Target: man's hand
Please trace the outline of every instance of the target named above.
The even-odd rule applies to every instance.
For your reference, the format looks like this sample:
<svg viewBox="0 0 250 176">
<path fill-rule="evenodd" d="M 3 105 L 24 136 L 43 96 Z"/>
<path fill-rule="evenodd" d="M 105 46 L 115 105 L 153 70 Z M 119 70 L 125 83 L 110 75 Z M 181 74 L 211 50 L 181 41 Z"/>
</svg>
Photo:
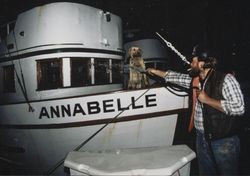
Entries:
<svg viewBox="0 0 250 176">
<path fill-rule="evenodd" d="M 200 91 L 202 90 L 197 89 L 196 91 L 197 95 L 197 99 L 202 103 L 208 104 L 206 103 L 209 98 L 207 94 L 206 94 L 204 90 Z"/>
<path fill-rule="evenodd" d="M 197 96 L 197 98 L 201 103 L 206 104 L 220 111 L 225 113 L 225 112 L 222 107 L 221 104 L 220 100 L 217 100 L 210 97 L 206 94 L 204 90 L 196 90 Z"/>
<path fill-rule="evenodd" d="M 154 76 L 152 75 L 156 75 L 154 74 L 155 70 L 156 69 L 150 68 L 149 68 L 146 70 L 148 74 Z"/>
</svg>

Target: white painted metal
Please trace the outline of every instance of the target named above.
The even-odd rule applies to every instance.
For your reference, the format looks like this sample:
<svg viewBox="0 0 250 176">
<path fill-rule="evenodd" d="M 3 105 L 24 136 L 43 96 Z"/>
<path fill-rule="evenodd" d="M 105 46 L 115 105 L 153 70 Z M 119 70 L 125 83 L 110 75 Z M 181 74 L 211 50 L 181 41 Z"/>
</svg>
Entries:
<svg viewBox="0 0 250 176">
<path fill-rule="evenodd" d="M 136 175 L 141 176 L 163 175 L 168 176 L 190 176 L 190 162 L 195 158 L 195 154 L 190 148 L 185 145 L 177 145 L 175 146 L 152 147 L 146 148 L 118 149 L 114 150 L 103 151 L 93 152 L 95 151 L 75 152 L 70 152 L 67 157 L 64 164 L 66 167 L 70 168 L 71 175 L 85 175 L 108 176 L 115 176 L 119 175 L 128 176 Z"/>
<path fill-rule="evenodd" d="M 2 84 L 0 84 L 0 126 L 0 144 L 6 148 L 13 147 L 22 150 L 18 152 L 8 152 L 0 150 L 0 160 L 10 161 L 28 174 L 42 174 L 52 167 L 68 153 L 102 127 L 98 120 L 112 119 L 120 113 L 119 118 L 129 118 L 127 121 L 109 124 L 106 128 L 88 143 L 82 150 L 91 149 L 99 150 L 106 149 L 172 145 L 178 110 L 187 109 L 187 97 L 180 97 L 173 94 L 164 88 L 155 88 L 148 90 L 142 90 L 124 91 L 121 84 L 96 85 L 84 87 L 67 87 L 70 83 L 70 67 L 69 58 L 75 57 L 90 58 L 91 62 L 92 83 L 94 83 L 94 58 L 104 58 L 122 60 L 123 56 L 119 54 L 122 50 L 122 37 L 121 20 L 118 16 L 85 5 L 73 3 L 54 3 L 35 8 L 23 13 L 18 16 L 14 30 L 10 32 L 5 41 L 0 43 L 0 82 L 3 83 L 3 66 L 14 64 L 17 74 L 21 77 L 22 71 L 26 86 L 27 95 L 34 112 L 29 111 L 28 106 L 15 76 L 16 93 L 4 93 Z M 36 61 L 51 58 L 63 58 L 63 81 L 65 88 L 37 91 L 37 69 Z M 72 52 L 59 52 L 53 53 L 41 52 L 35 55 L 29 56 L 32 52 L 41 51 L 47 51 L 53 49 L 73 48 L 77 48 L 98 50 L 95 52 L 86 51 Z M 91 114 L 89 110 L 92 102 L 98 103 L 100 112 Z M 62 115 L 61 106 L 70 107 L 70 115 Z M 50 108 L 59 109 L 59 115 L 52 117 Z M 122 113 L 119 106 L 125 107 L 131 104 L 135 105 Z M 15 45 L 8 53 L 6 43 Z M 164 113 L 154 117 L 154 113 L 171 111 L 170 115 Z M 19 59 L 4 61 L 14 55 Z M 85 126 L 83 124 L 91 121 L 98 123 Z M 63 167 L 55 171 L 62 174 Z M 143 95 L 137 102 L 133 100 Z M 109 14 L 112 21 L 106 20 Z M 133 117 L 141 117 L 136 119 Z"/>
<path fill-rule="evenodd" d="M 70 79 L 71 81 L 70 76 L 70 72 L 68 70 L 72 69 L 70 67 L 70 58 L 63 58 L 62 61 L 62 68 L 63 66 L 62 70 L 63 74 L 62 72 L 63 80 L 63 86 L 66 87 L 71 86 Z"/>
<path fill-rule="evenodd" d="M 128 106 L 131 102 L 131 98 L 135 96 L 135 99 L 145 92 L 145 90 L 139 90 L 137 91 L 121 92 L 92 96 L 41 102 L 35 102 L 31 104 L 35 111 L 30 113 L 26 104 L 21 104 L 0 106 L 0 111 L 4 118 L 0 120 L 2 125 L 42 125 L 76 123 L 86 122 L 88 121 L 114 118 L 119 114 L 117 100 L 121 100 L 122 107 Z M 17 146 L 25 149 L 25 153 L 13 156 L 9 154 L 8 159 L 21 163 L 27 161 L 23 164 L 28 164 L 30 168 L 36 168 L 38 167 L 44 171 L 55 164 L 62 159 L 68 152 L 72 150 L 102 127 L 102 125 L 95 125 L 91 126 L 81 126 L 55 129 L 7 129 L 1 130 L 0 137 L 1 142 L 8 146 Z M 87 145 L 83 147 L 83 151 L 88 149 L 95 150 L 140 147 L 148 147 L 155 146 L 172 145 L 178 113 L 170 115 L 165 115 L 147 119 L 134 120 L 130 121 L 110 124 L 103 131 L 90 141 Z M 143 115 L 145 116 L 149 113 L 182 109 L 187 107 L 187 98 L 178 97 L 168 91 L 164 88 L 155 88 L 150 90 L 135 103 L 135 106 L 143 106 L 142 108 L 136 109 L 130 108 L 122 113 L 118 118 L 123 118 L 129 116 Z M 46 108 L 50 115 L 50 107 L 54 107 L 64 105 L 69 105 L 73 112 L 74 106 L 79 103 L 87 115 L 77 113 L 76 115 L 62 117 L 61 111 L 59 117 L 45 116 L 41 116 L 41 111 L 42 107 Z M 86 103 L 95 101 L 100 103 L 100 113 L 89 115 L 87 110 Z M 104 113 L 103 104 L 104 100 L 110 100 L 108 110 L 114 109 L 114 112 Z M 156 106 L 146 107 L 146 101 L 145 100 L 147 96 L 152 96 L 148 99 L 152 100 L 151 105 L 156 104 Z M 35 155 L 38 160 L 43 160 L 39 164 L 33 161 Z M 52 155 L 54 157 L 48 157 Z"/>
<path fill-rule="evenodd" d="M 36 51 L 42 49 L 69 47 L 66 45 L 75 45 L 75 47 L 79 47 L 100 49 L 117 50 L 117 48 L 122 49 L 121 18 L 111 13 L 110 14 L 111 21 L 107 22 L 105 13 L 101 10 L 85 5 L 73 3 L 66 3 L 64 2 L 60 3 L 54 3 L 34 8 L 19 15 L 16 22 L 14 31 L 11 32 L 7 37 L 7 44 L 14 43 L 14 48 L 9 50 L 15 55 L 18 48 L 20 54 L 29 51 Z M 102 42 L 107 40 L 108 44 Z M 19 34 L 23 31 L 23 36 Z M 41 46 L 38 48 L 33 46 Z"/>
</svg>

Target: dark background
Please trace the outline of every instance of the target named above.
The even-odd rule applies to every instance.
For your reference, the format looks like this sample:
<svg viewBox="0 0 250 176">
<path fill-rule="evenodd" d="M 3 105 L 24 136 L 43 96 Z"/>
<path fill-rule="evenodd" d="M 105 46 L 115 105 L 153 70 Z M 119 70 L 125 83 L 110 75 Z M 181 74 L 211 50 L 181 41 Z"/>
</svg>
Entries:
<svg viewBox="0 0 250 176">
<path fill-rule="evenodd" d="M 182 54 L 186 56 L 190 55 L 193 47 L 197 44 L 205 44 L 214 49 L 217 53 L 219 62 L 221 69 L 229 71 L 232 70 L 236 72 L 236 77 L 240 83 L 244 95 L 246 107 L 246 112 L 243 121 L 244 125 L 240 136 L 242 140 L 241 173 L 245 175 L 250 174 L 250 168 L 248 165 L 250 162 L 248 149 L 250 148 L 250 135 L 249 110 L 250 96 L 249 92 L 250 84 L 249 64 L 250 54 L 250 6 L 247 0 L 72 0 L 66 2 L 76 2 L 81 3 L 105 10 L 115 14 L 121 17 L 123 22 L 124 40 L 129 40 L 126 36 L 126 32 L 132 30 L 138 31 L 141 37 L 155 37 L 155 32 L 158 32 L 174 45 Z M 6 23 L 7 21 L 14 20 L 17 14 L 37 6 L 46 4 L 52 2 L 61 2 L 53 0 L 0 0 L 0 24 Z M 169 52 L 175 55 L 170 49 Z M 180 62 L 177 58 L 176 63 Z"/>
<path fill-rule="evenodd" d="M 250 37 L 249 33 L 250 29 L 250 8 L 247 0 L 172 0 L 71 0 L 66 2 L 77 2 L 103 9 L 121 17 L 123 21 L 123 28 L 125 32 L 129 30 L 139 30 L 140 35 L 149 36 L 155 35 L 156 30 L 176 47 L 183 55 L 188 56 L 191 52 L 194 45 L 202 43 L 207 45 L 211 48 L 215 48 L 219 56 L 219 63 L 223 63 L 224 69 L 230 70 L 234 70 L 240 80 L 247 80 L 248 76 L 248 59 L 250 56 Z M 52 2 L 61 2 L 57 0 L 0 0 L 0 24 L 3 24 L 7 21 L 15 19 L 16 15 L 24 11 L 40 5 Z"/>
</svg>

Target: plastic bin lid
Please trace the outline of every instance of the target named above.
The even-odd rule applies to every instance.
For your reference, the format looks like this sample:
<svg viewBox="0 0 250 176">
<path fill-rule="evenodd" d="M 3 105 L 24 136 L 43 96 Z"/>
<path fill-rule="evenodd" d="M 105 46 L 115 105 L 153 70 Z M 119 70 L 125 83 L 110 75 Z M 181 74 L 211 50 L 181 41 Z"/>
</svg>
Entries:
<svg viewBox="0 0 250 176">
<path fill-rule="evenodd" d="M 90 152 L 92 151 L 77 152 L 73 151 L 69 153 L 64 163 L 64 166 L 88 175 L 102 175 L 100 176 L 109 175 L 161 175 L 172 175 L 176 171 L 188 163 L 195 158 L 195 154 L 190 148 L 185 145 L 177 145 L 173 146 L 156 147 L 144 148 L 125 149 L 115 150 L 110 150 L 100 151 Z"/>
</svg>

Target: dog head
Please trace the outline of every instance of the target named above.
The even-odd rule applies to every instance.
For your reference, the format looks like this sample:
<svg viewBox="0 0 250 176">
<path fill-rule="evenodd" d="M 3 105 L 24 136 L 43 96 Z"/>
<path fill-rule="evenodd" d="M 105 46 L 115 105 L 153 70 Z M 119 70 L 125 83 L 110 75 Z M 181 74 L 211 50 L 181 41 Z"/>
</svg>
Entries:
<svg viewBox="0 0 250 176">
<path fill-rule="evenodd" d="M 130 58 L 139 57 L 143 56 L 142 55 L 142 50 L 138 47 L 133 47 L 129 48 L 129 53 L 128 54 Z"/>
</svg>

